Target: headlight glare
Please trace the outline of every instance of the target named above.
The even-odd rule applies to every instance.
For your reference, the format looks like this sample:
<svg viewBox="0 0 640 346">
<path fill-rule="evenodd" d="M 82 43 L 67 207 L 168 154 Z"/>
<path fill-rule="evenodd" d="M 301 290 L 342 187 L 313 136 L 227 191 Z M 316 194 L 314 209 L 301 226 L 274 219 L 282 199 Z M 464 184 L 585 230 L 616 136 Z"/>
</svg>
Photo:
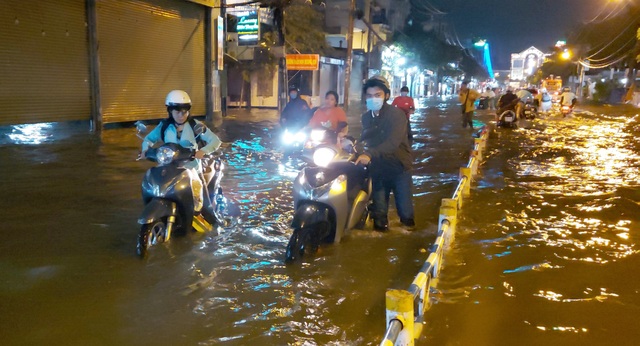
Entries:
<svg viewBox="0 0 640 346">
<path fill-rule="evenodd" d="M 314 151 L 313 156 L 313 162 L 318 166 L 322 167 L 326 167 L 330 164 L 333 159 L 337 154 L 337 153 L 334 149 L 326 147 L 320 147 Z"/>
</svg>

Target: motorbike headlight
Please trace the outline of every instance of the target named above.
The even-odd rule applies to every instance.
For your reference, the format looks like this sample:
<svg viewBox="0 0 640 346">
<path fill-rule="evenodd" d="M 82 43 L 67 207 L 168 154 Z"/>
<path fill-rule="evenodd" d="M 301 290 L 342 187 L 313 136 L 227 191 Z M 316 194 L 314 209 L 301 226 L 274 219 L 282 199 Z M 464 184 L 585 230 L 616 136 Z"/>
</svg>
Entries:
<svg viewBox="0 0 640 346">
<path fill-rule="evenodd" d="M 325 134 L 326 131 L 322 129 L 314 129 L 316 130 L 312 130 L 310 136 L 311 140 L 315 142 L 320 142 L 324 140 Z"/>
<path fill-rule="evenodd" d="M 288 144 L 290 144 L 294 142 L 295 141 L 295 137 L 293 133 L 289 132 L 289 130 L 285 130 L 285 131 L 282 136 L 282 139 L 283 143 Z"/>
<path fill-rule="evenodd" d="M 156 160 L 160 165 L 164 165 L 168 164 L 172 162 L 175 154 L 174 150 L 168 147 L 160 147 L 157 152 L 157 156 Z"/>
<path fill-rule="evenodd" d="M 307 137 L 305 131 L 300 131 L 295 134 L 294 138 L 296 142 L 300 142 L 301 143 L 305 141 Z"/>
<path fill-rule="evenodd" d="M 334 149 L 326 147 L 320 147 L 314 151 L 313 156 L 313 162 L 318 166 L 322 167 L 326 167 L 330 164 L 333 159 L 337 154 L 337 153 Z"/>
</svg>

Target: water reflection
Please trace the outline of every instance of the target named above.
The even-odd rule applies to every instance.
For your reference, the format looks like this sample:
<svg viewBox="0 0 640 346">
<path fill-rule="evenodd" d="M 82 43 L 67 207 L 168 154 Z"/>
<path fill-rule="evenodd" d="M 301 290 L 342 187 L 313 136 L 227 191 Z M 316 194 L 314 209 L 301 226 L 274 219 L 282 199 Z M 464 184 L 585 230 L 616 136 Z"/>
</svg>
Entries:
<svg viewBox="0 0 640 346">
<path fill-rule="evenodd" d="M 473 203 L 465 205 L 454 248 L 440 282 L 438 300 L 451 306 L 435 306 L 435 318 L 447 318 L 447 326 L 436 323 L 428 340 L 436 344 L 473 342 L 477 344 L 491 344 L 490 333 L 480 337 L 455 325 L 463 325 L 470 315 L 456 316 L 462 311 L 470 312 L 468 304 L 481 306 L 471 316 L 478 314 L 488 315 L 496 310 L 510 319 L 511 333 L 499 335 L 504 344 L 515 344 L 523 340 L 535 340 L 541 344 L 578 344 L 585 340 L 566 338 L 567 334 L 588 334 L 593 344 L 628 344 L 640 335 L 629 330 L 623 321 L 634 319 L 639 279 L 628 270 L 640 265 L 639 253 L 640 209 L 640 144 L 635 123 L 637 116 L 592 113 L 584 114 L 578 113 L 574 118 L 566 119 L 557 118 L 539 119 L 516 131 L 500 132 L 489 141 L 489 157 L 483 169 L 487 174 L 482 178 L 491 189 L 477 189 L 473 196 Z M 490 287 L 500 287 L 503 294 L 499 297 L 490 294 Z M 461 296 L 459 287 L 477 288 Z M 555 332 L 541 337 L 536 331 Z M 548 305 L 564 303 L 562 307 Z"/>
<path fill-rule="evenodd" d="M 11 141 L 16 144 L 23 144 L 36 145 L 48 141 L 52 137 L 51 130 L 53 126 L 53 123 L 37 123 L 35 124 L 29 124 L 15 125 L 11 126 L 11 133 L 7 134 Z"/>
</svg>

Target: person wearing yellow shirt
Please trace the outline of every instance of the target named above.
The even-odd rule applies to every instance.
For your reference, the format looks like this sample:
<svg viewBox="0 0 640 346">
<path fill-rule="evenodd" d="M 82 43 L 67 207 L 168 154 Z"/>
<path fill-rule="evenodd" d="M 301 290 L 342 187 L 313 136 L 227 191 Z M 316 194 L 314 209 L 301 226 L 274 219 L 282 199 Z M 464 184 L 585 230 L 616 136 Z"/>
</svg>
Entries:
<svg viewBox="0 0 640 346">
<path fill-rule="evenodd" d="M 476 100 L 480 97 L 480 94 L 476 91 L 472 89 L 468 88 L 468 81 L 463 81 L 461 85 L 459 96 L 459 100 L 462 104 L 462 127 L 466 128 L 468 124 L 473 131 L 473 122 L 472 120 L 475 109 L 474 104 Z"/>
</svg>

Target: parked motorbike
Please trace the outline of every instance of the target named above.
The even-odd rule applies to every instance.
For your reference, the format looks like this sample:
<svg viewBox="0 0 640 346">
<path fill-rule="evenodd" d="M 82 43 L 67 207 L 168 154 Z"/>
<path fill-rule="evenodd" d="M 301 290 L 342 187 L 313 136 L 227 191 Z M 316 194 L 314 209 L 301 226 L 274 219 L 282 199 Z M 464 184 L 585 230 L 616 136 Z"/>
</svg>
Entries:
<svg viewBox="0 0 640 346">
<path fill-rule="evenodd" d="M 226 207 L 226 201 L 220 183 L 223 173 L 224 165 L 220 157 L 215 155 L 210 155 L 202 159 L 203 170 L 204 176 L 199 176 L 195 169 L 185 167 L 186 164 L 194 160 L 195 150 L 173 143 L 166 143 L 157 148 L 150 148 L 145 155 L 148 160 L 157 162 L 157 166 L 149 168 L 142 181 L 142 197 L 144 204 L 144 208 L 138 220 L 141 226 L 138 238 L 137 253 L 143 258 L 147 256 L 149 248 L 160 243 L 168 242 L 175 231 L 187 233 L 193 230 L 200 232 L 208 232 L 214 230 L 217 225 L 224 226 L 226 222 L 223 215 Z M 210 183 L 203 187 L 203 208 L 211 206 L 216 217 L 214 224 L 208 223 L 200 213 L 195 212 L 195 203 L 192 185 L 194 181 L 208 181 Z"/>
<path fill-rule="evenodd" d="M 510 128 L 516 128 L 517 126 L 517 119 L 515 111 L 509 109 L 502 112 L 499 117 L 497 122 L 497 126 L 499 127 Z"/>
<path fill-rule="evenodd" d="M 352 229 L 363 225 L 368 217 L 368 208 L 372 191 L 372 184 L 366 167 L 354 164 L 355 151 L 353 142 L 349 150 L 344 150 L 335 143 L 331 144 L 320 144 L 313 149 L 313 164 L 302 169 L 295 180 L 293 189 L 295 214 L 292 223 L 293 232 L 286 249 L 286 262 L 291 262 L 308 253 L 315 253 L 321 243 L 337 243 Z M 325 130 L 323 139 L 317 131 L 314 138 L 321 143 L 325 143 L 326 138 L 337 138 L 336 134 L 329 130 Z"/>
</svg>

